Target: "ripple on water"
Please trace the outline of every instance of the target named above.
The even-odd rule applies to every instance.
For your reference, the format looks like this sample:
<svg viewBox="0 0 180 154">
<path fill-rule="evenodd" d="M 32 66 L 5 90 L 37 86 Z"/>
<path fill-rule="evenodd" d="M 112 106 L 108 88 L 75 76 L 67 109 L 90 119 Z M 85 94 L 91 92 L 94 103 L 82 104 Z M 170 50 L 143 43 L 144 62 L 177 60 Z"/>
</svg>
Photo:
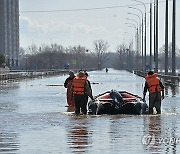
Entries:
<svg viewBox="0 0 180 154">
<path fill-rule="evenodd" d="M 18 135 L 17 133 L 13 132 L 5 132 L 1 131 L 0 136 L 0 153 L 9 153 L 7 152 L 13 153 L 11 152 L 15 153 L 19 150 L 20 146 Z"/>
<path fill-rule="evenodd" d="M 0 95 L 1 99 L 0 106 L 0 153 L 73 153 L 94 153 L 115 154 L 120 153 L 127 154 L 132 153 L 136 154 L 153 153 L 180 153 L 180 148 L 179 143 L 168 144 L 168 139 L 174 138 L 179 139 L 180 129 L 180 124 L 179 120 L 180 116 L 179 99 L 180 97 L 178 91 L 168 87 L 166 98 L 162 103 L 162 114 L 153 116 L 147 115 L 140 116 L 128 115 L 106 115 L 94 116 L 90 115 L 80 116 L 74 116 L 73 110 L 66 108 L 66 89 L 62 86 L 45 86 L 48 85 L 63 85 L 64 81 L 67 76 L 57 76 L 57 77 L 29 80 L 22 82 L 20 82 L 18 86 L 3 87 L 6 89 L 1 90 Z M 135 94 L 142 95 L 144 80 L 128 72 L 109 69 L 108 75 L 103 71 L 97 71 L 89 72 L 89 80 L 92 82 L 101 84 L 92 84 L 93 94 L 95 95 L 113 89 L 122 90 L 126 90 Z M 146 139 L 147 136 L 151 138 L 154 134 L 156 141 L 165 141 L 161 143 L 157 142 L 152 147 L 152 144 L 148 145 L 148 142 L 142 142 L 142 139 Z"/>
</svg>

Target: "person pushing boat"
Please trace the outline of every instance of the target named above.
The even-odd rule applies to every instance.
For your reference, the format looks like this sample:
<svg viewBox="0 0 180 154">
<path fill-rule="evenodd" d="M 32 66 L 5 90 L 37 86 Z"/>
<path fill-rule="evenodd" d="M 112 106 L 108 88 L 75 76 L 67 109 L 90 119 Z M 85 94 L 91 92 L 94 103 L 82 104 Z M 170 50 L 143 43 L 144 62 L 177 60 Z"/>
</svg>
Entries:
<svg viewBox="0 0 180 154">
<path fill-rule="evenodd" d="M 145 101 L 145 98 L 147 90 L 149 91 L 149 114 L 153 114 L 153 109 L 155 106 L 157 113 L 157 114 L 161 114 L 161 100 L 165 99 L 164 98 L 164 86 L 160 80 L 157 76 L 157 74 L 152 71 L 149 71 L 146 77 L 145 78 L 145 84 L 143 94 L 143 101 Z"/>
</svg>

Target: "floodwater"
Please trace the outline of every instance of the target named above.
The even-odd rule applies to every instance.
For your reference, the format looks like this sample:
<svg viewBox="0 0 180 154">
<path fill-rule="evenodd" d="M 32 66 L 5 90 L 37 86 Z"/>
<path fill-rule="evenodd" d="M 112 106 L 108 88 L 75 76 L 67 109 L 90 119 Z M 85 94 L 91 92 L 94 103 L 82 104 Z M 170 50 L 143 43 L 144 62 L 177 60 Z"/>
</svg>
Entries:
<svg viewBox="0 0 180 154">
<path fill-rule="evenodd" d="M 46 77 L 30 80 L 25 80 L 5 85 L 1 85 L 0 98 L 0 153 L 21 154 L 43 154 L 50 153 L 55 154 L 66 153 L 81 154 L 85 153 L 92 154 L 97 153 L 110 154 L 115 154 L 119 153 L 123 154 L 127 154 L 131 153 L 136 154 L 161 153 L 165 154 L 174 153 L 180 153 L 180 100 L 179 87 L 174 87 L 166 86 L 166 96 L 162 103 L 162 115 L 145 115 L 140 116 L 130 115 L 108 115 L 94 116 L 90 115 L 74 116 L 71 112 L 67 112 L 66 101 L 66 90 L 63 86 L 64 81 L 68 75 L 61 75 L 63 76 Z M 89 72 L 91 84 L 92 82 L 93 96 L 111 89 L 121 90 L 125 90 L 138 95 L 142 97 L 142 94 L 144 79 L 126 71 L 119 71 L 111 69 L 106 74 L 104 70 Z M 148 96 L 145 97 L 148 101 Z"/>
</svg>

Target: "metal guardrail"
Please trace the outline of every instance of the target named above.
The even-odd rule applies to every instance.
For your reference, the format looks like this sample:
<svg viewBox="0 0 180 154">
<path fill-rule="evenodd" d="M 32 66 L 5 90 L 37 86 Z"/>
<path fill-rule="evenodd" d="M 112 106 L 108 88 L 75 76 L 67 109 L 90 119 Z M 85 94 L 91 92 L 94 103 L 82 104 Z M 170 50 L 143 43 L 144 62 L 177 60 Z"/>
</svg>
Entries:
<svg viewBox="0 0 180 154">
<path fill-rule="evenodd" d="M 45 76 L 56 75 L 61 74 L 65 74 L 69 72 L 68 70 L 54 70 L 56 71 L 52 70 L 54 71 L 48 71 L 38 72 L 40 71 L 36 72 L 38 71 L 34 72 L 9 72 L 1 74 L 0 73 L 0 78 L 1 84 L 11 81 L 20 80 L 20 79 L 33 78 Z"/>
<path fill-rule="evenodd" d="M 0 84 L 3 84 L 7 82 L 12 81 L 23 79 L 30 78 L 35 78 L 45 76 L 49 76 L 61 74 L 65 74 L 69 73 L 69 70 L 57 69 L 55 70 L 49 70 L 33 71 L 25 71 L 27 72 L 19 71 L 3 72 L 0 73 Z M 78 69 L 73 69 L 73 70 L 76 74 L 79 70 L 80 69 L 76 70 Z M 89 71 L 96 70 L 94 69 L 88 69 L 90 70 L 86 70 Z"/>
</svg>

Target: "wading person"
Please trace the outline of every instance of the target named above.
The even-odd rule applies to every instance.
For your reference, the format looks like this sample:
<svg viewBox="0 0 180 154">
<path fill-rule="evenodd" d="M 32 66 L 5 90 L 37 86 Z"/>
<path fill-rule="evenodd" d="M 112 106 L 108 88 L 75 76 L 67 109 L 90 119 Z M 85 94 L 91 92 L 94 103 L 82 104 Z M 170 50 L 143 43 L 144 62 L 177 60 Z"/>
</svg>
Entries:
<svg viewBox="0 0 180 154">
<path fill-rule="evenodd" d="M 92 94 L 92 90 L 90 81 L 88 80 L 88 76 L 89 76 L 87 72 L 85 70 L 84 73 L 87 80 L 87 82 L 91 91 Z M 88 96 L 85 92 L 86 98 L 87 103 L 88 101 Z"/>
<path fill-rule="evenodd" d="M 149 114 L 153 114 L 153 109 L 155 106 L 157 114 L 161 114 L 161 100 L 164 99 L 164 87 L 162 83 L 158 77 L 157 78 L 157 74 L 151 71 L 149 71 L 147 76 L 145 78 L 145 84 L 143 94 L 143 101 L 145 101 L 145 98 L 147 90 L 149 91 Z"/>
<path fill-rule="evenodd" d="M 83 114 L 87 114 L 87 96 L 89 96 L 93 101 L 92 91 L 87 80 L 87 77 L 86 77 L 84 72 L 82 71 L 80 71 L 77 76 L 77 77 L 74 78 L 73 81 L 72 91 L 75 104 L 75 113 L 76 115 L 80 114 L 81 111 L 82 113 Z"/>
<path fill-rule="evenodd" d="M 74 106 L 74 102 L 71 96 L 72 92 L 71 93 L 72 88 L 72 84 L 73 80 L 75 77 L 74 72 L 73 71 L 69 71 L 69 77 L 65 80 L 64 85 L 65 88 L 67 88 L 66 97 L 67 95 L 67 102 L 68 106 Z"/>
<path fill-rule="evenodd" d="M 108 68 L 105 69 L 107 74 L 108 71 Z"/>
</svg>

